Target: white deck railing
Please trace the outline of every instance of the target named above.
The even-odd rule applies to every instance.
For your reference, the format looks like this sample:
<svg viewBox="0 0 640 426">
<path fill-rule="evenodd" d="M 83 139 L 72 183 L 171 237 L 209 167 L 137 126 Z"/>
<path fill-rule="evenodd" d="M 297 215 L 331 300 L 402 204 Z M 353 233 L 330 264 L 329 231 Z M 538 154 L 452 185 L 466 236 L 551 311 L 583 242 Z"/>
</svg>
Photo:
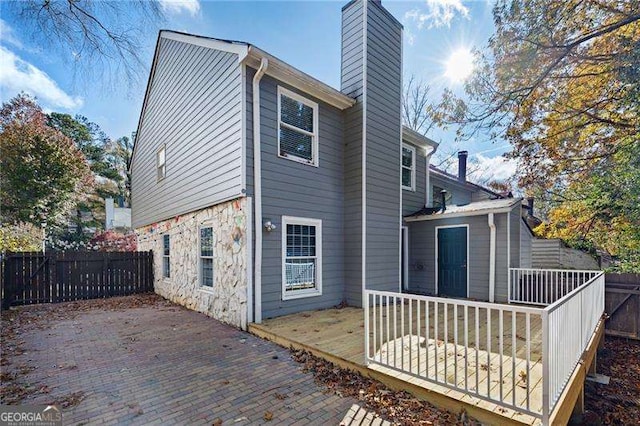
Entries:
<svg viewBox="0 0 640 426">
<path fill-rule="evenodd" d="M 569 380 L 588 345 L 604 312 L 604 298 L 605 278 L 603 272 L 597 272 L 591 279 L 544 309 L 542 319 L 543 336 L 542 340 L 543 366 L 543 424 L 548 424 L 549 417 L 556 405 Z"/>
<path fill-rule="evenodd" d="M 604 276 L 602 272 L 573 271 L 576 275 L 540 271 L 549 280 L 556 278 L 559 282 L 539 287 L 548 289 L 535 294 L 535 289 L 520 288 L 520 295 L 543 294 L 543 298 L 519 297 L 541 306 L 544 300 L 554 300 L 548 307 L 534 307 L 500 304 L 378 291 L 365 290 L 365 355 L 367 364 L 375 364 L 435 383 L 537 418 L 546 424 L 591 338 L 604 311 Z M 530 269 L 526 276 L 535 276 Z M 579 275 L 584 273 L 585 281 Z"/>
<path fill-rule="evenodd" d="M 597 275 L 601 271 L 577 270 L 543 269 L 519 268 L 509 268 L 508 299 L 510 303 L 530 304 L 537 305 L 546 306 L 563 297 L 581 285 L 587 282 Z"/>
</svg>

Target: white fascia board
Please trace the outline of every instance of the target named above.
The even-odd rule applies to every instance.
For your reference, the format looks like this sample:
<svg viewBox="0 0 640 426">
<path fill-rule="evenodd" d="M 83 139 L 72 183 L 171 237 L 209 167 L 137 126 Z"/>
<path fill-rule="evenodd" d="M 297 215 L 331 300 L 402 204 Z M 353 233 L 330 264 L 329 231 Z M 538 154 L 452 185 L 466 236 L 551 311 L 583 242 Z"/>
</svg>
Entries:
<svg viewBox="0 0 640 426">
<path fill-rule="evenodd" d="M 402 138 L 404 142 L 412 144 L 412 145 L 426 149 L 431 148 L 435 151 L 439 145 L 438 143 L 423 135 L 413 130 L 408 127 L 403 125 L 402 128 Z"/>
<path fill-rule="evenodd" d="M 291 66 L 254 46 L 249 46 L 248 54 L 244 60 L 246 64 L 257 70 L 263 57 L 269 60 L 269 67 L 266 73 L 274 78 L 290 85 L 301 91 L 342 110 L 346 109 L 354 105 L 356 101 L 352 98 L 327 85 L 303 72 Z"/>
<path fill-rule="evenodd" d="M 190 44 L 213 49 L 236 54 L 239 56 L 239 62 L 243 61 L 247 55 L 249 48 L 246 43 L 224 41 L 220 40 L 177 32 L 167 30 L 163 30 L 159 33 L 161 38 L 168 39 Z"/>
</svg>

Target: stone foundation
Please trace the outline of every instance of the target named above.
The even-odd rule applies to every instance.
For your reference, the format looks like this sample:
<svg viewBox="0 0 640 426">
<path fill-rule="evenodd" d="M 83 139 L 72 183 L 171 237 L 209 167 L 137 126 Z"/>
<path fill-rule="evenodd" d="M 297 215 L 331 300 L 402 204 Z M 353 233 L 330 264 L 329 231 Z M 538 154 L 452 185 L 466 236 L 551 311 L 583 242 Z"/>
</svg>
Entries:
<svg viewBox="0 0 640 426">
<path fill-rule="evenodd" d="M 247 211 L 250 207 L 245 197 L 205 209 L 153 224 L 136 230 L 139 250 L 154 250 L 154 266 L 155 292 L 176 303 L 196 311 L 204 313 L 223 322 L 245 329 L 247 317 L 247 240 Z M 201 286 L 199 280 L 199 230 L 202 225 L 209 225 L 213 227 L 214 237 L 214 281 L 213 288 Z M 163 237 L 166 233 L 170 235 L 170 278 L 164 278 L 162 269 Z"/>
</svg>

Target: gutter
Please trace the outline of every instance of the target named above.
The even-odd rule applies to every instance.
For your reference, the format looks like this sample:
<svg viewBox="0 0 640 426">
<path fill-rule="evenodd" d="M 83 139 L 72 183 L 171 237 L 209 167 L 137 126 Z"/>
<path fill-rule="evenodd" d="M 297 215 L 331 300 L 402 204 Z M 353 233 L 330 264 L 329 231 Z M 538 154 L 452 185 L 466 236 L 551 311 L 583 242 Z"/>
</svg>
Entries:
<svg viewBox="0 0 640 426">
<path fill-rule="evenodd" d="M 261 182 L 261 135 L 260 131 L 261 127 L 260 120 L 260 81 L 269 66 L 268 59 L 263 58 L 259 68 L 253 78 L 252 86 L 253 120 L 253 158 L 254 180 L 254 192 L 255 212 L 254 217 L 255 249 L 254 282 L 255 290 L 254 294 L 255 300 L 255 309 L 254 322 L 259 324 L 262 320 L 262 293 L 261 289 L 262 253 L 262 205 Z"/>
<path fill-rule="evenodd" d="M 496 258 L 496 228 L 494 220 L 494 212 L 488 214 L 488 223 L 490 230 L 490 254 L 489 277 L 489 302 L 494 304 L 495 294 L 495 280 Z"/>
<path fill-rule="evenodd" d="M 432 148 L 432 150 L 425 155 L 426 159 L 426 163 L 425 184 L 426 182 L 425 191 L 425 207 L 432 207 L 432 191 L 430 191 L 430 159 L 437 149 L 437 145 Z"/>
</svg>

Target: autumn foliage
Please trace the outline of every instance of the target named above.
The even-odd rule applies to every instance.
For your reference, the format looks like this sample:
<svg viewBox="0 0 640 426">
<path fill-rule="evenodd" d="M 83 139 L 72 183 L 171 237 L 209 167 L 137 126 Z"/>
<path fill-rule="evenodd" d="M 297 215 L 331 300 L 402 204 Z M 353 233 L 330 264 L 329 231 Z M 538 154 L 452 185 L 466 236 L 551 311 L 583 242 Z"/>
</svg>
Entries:
<svg viewBox="0 0 640 426">
<path fill-rule="evenodd" d="M 33 99 L 24 94 L 20 94 L 2 106 L 0 113 L 0 180 L 0 206 L 5 223 L 24 222 L 40 226 L 41 222 L 53 223 L 62 221 L 65 214 L 93 188 L 94 180 L 85 157 L 74 145 L 73 141 L 57 130 L 47 125 L 46 115 Z"/>
<path fill-rule="evenodd" d="M 112 230 L 108 230 L 98 234 L 91 239 L 88 245 L 90 249 L 107 252 L 137 251 L 137 238 L 135 233 L 122 234 Z"/>
</svg>

